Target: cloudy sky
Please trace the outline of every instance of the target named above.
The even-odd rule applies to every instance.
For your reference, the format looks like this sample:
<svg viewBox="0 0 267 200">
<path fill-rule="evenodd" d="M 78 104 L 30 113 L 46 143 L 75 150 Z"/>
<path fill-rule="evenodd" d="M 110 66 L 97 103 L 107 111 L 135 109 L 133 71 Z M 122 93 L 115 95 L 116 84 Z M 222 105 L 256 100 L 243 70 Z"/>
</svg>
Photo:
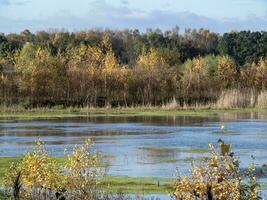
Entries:
<svg viewBox="0 0 267 200">
<path fill-rule="evenodd" d="M 60 29 L 64 28 L 70 31 L 86 30 L 92 28 L 108 28 L 113 29 L 138 28 L 142 30 L 149 28 L 160 28 L 164 30 L 173 28 L 177 24 L 182 31 L 185 28 L 207 28 L 220 33 L 235 30 L 267 30 L 267 0 L 0 0 L 0 32 L 6 33 L 15 32 L 20 32 L 26 28 L 34 32 L 39 30 Z"/>
</svg>

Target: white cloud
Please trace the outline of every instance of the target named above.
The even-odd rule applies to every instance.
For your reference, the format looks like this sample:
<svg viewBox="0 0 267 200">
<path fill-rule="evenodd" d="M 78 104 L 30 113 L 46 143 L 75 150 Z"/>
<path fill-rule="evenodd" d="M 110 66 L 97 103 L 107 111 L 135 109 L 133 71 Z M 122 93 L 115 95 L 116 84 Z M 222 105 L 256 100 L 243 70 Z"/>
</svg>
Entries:
<svg viewBox="0 0 267 200">
<path fill-rule="evenodd" d="M 46 30 L 50 28 L 57 28 L 59 29 L 64 28 L 71 31 L 76 30 L 75 31 L 93 28 L 103 28 L 118 29 L 131 28 L 129 29 L 138 28 L 145 31 L 148 28 L 160 28 L 164 30 L 172 28 L 177 25 L 178 25 L 182 31 L 185 28 L 206 28 L 216 32 L 220 32 L 221 33 L 233 30 L 267 30 L 267 15 L 264 17 L 251 16 L 244 19 L 231 19 L 223 20 L 215 19 L 198 15 L 188 12 L 172 12 L 165 10 L 154 10 L 149 12 L 138 9 L 131 8 L 126 4 L 122 4 L 119 6 L 115 6 L 108 3 L 105 1 L 95 1 L 91 4 L 91 8 L 86 17 L 79 17 L 66 11 L 58 12 L 57 16 L 53 16 L 42 20 L 28 20 L 28 21 L 20 19 L 16 20 L 12 20 L 7 18 L 0 18 L 0 27 L 3 32 L 19 32 L 25 29 L 29 29 L 33 31 L 42 30 Z"/>
</svg>

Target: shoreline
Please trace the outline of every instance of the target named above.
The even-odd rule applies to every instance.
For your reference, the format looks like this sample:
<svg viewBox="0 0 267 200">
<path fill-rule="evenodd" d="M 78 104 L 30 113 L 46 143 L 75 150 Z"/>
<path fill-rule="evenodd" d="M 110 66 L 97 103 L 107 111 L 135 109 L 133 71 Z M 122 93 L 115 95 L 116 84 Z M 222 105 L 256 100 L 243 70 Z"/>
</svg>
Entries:
<svg viewBox="0 0 267 200">
<path fill-rule="evenodd" d="M 172 109 L 166 109 L 158 107 L 154 107 L 150 108 L 148 107 L 146 108 L 68 108 L 64 109 L 50 108 L 22 109 L 4 108 L 0 108 L 0 122 L 4 119 L 49 119 L 72 118 L 97 117 L 139 117 L 152 116 L 150 117 L 159 116 L 183 116 L 202 117 L 206 117 L 220 114 L 229 113 L 267 113 L 267 108 L 232 108 L 226 109 L 210 108 Z"/>
</svg>

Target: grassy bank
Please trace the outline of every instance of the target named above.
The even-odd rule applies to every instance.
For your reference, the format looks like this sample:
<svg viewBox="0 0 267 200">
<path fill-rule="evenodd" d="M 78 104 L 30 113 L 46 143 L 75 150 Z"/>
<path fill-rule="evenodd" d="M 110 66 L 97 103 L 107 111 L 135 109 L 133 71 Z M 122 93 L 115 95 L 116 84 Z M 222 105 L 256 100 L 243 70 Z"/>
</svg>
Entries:
<svg viewBox="0 0 267 200">
<path fill-rule="evenodd" d="M 173 179 L 165 178 L 157 178 L 135 177 L 110 177 L 108 176 L 101 180 L 100 179 L 100 183 L 99 187 L 103 189 L 112 193 L 115 193 L 120 190 L 128 194 L 167 194 L 171 192 L 171 185 L 173 181 Z"/>
<path fill-rule="evenodd" d="M 16 162 L 21 158 L 17 157 L 14 157 L 10 158 L 0 158 L 0 186 L 3 180 L 3 178 L 5 174 L 8 170 L 11 164 L 11 163 Z"/>
<path fill-rule="evenodd" d="M 247 108 L 225 109 L 212 109 L 208 108 L 190 109 L 165 109 L 160 107 L 134 108 L 64 108 L 45 108 L 25 109 L 18 107 L 0 107 L 0 120 L 3 121 L 7 119 L 34 119 L 60 118 L 66 118 L 87 117 L 110 116 L 130 117 L 141 116 L 198 116 L 202 117 L 226 113 L 235 113 L 258 112 L 267 112 L 267 109 L 257 108 Z"/>
</svg>

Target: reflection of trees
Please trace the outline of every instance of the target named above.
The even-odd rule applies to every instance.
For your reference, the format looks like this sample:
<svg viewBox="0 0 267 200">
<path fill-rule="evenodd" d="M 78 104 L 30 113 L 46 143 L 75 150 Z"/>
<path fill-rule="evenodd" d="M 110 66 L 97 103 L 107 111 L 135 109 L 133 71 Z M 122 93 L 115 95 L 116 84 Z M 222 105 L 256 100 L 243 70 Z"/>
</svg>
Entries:
<svg viewBox="0 0 267 200">
<path fill-rule="evenodd" d="M 218 117 L 220 121 L 229 121 L 245 119 L 257 119 L 266 120 L 267 116 L 267 113 L 261 112 L 224 112 L 226 113 L 222 113 L 218 114 Z"/>
</svg>

